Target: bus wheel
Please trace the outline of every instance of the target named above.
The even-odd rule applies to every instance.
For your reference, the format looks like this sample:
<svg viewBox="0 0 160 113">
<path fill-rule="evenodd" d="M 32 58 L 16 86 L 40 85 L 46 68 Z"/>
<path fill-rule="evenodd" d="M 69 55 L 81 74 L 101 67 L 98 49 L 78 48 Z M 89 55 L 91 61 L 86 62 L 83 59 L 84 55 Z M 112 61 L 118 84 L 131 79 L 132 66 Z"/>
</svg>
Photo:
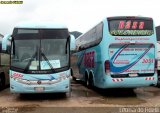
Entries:
<svg viewBox="0 0 160 113">
<path fill-rule="evenodd" d="M 89 75 L 85 74 L 85 79 L 84 84 L 87 88 L 89 83 L 88 79 L 88 76 Z"/>
<path fill-rule="evenodd" d="M 91 89 L 90 88 L 90 86 L 89 79 L 87 79 L 86 84 L 87 88 Z"/>
<path fill-rule="evenodd" d="M 93 77 L 94 76 L 90 75 L 88 81 L 88 88 L 93 88 L 94 86 Z"/>
</svg>

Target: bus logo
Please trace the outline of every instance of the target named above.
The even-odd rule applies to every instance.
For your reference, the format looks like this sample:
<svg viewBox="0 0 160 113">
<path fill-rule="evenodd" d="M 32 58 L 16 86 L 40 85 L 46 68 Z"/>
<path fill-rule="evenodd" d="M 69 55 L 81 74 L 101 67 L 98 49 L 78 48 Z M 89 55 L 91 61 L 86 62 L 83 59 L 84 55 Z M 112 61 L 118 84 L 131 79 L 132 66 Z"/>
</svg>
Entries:
<svg viewBox="0 0 160 113">
<path fill-rule="evenodd" d="M 37 83 L 38 84 L 40 85 L 41 84 L 41 80 L 38 80 Z"/>
<path fill-rule="evenodd" d="M 88 52 L 84 54 L 84 65 L 85 67 L 94 68 L 95 66 L 94 60 L 95 58 L 94 59 L 95 53 L 94 51 L 90 51 L 92 52 Z"/>
<path fill-rule="evenodd" d="M 13 73 L 11 76 L 11 78 L 15 78 L 14 79 L 18 78 L 18 79 L 23 77 L 23 75 L 19 73 Z"/>
</svg>

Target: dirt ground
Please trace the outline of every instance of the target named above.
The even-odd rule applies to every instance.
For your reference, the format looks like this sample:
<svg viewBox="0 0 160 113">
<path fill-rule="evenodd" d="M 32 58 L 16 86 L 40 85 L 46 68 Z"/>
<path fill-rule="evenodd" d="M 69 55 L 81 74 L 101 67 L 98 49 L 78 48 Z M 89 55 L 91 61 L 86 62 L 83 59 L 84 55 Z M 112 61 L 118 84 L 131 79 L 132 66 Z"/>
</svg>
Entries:
<svg viewBox="0 0 160 113">
<path fill-rule="evenodd" d="M 54 112 L 55 113 L 87 113 L 98 113 L 117 113 L 124 112 L 128 113 L 133 112 L 141 112 L 143 111 L 147 113 L 148 112 L 160 112 L 160 109 L 157 107 L 160 107 L 160 88 L 154 87 L 148 87 L 138 88 L 133 90 L 127 89 L 112 89 L 104 90 L 96 89 L 92 90 L 87 88 L 80 83 L 78 82 L 72 81 L 72 90 L 71 97 L 68 97 L 64 94 L 29 94 L 23 95 L 15 94 L 11 94 L 8 87 L 0 92 L 0 105 L 1 109 L 0 111 L 3 113 L 39 113 L 50 113 Z"/>
</svg>

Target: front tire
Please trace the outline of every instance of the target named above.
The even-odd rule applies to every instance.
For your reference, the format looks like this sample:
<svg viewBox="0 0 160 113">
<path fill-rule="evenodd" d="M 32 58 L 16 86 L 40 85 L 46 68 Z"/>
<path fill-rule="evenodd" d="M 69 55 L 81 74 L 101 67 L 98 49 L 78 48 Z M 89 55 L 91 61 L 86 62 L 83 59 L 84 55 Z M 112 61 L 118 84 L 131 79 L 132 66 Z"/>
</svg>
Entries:
<svg viewBox="0 0 160 113">
<path fill-rule="evenodd" d="M 88 81 L 88 87 L 89 89 L 94 88 L 93 76 L 91 75 L 90 74 Z"/>
<path fill-rule="evenodd" d="M 89 77 L 85 74 L 84 86 L 86 86 L 87 87 L 89 83 L 88 78 Z"/>
</svg>

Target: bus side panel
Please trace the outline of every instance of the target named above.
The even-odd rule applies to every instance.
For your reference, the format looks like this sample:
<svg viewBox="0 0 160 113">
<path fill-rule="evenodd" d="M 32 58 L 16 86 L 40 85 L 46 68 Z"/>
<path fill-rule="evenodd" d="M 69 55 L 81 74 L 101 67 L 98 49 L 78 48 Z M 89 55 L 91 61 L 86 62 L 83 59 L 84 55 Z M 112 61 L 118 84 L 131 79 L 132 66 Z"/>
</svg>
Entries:
<svg viewBox="0 0 160 113">
<path fill-rule="evenodd" d="M 104 65 L 102 61 L 102 56 L 100 44 L 99 44 L 95 46 L 87 49 L 85 50 L 79 51 L 81 52 L 76 53 L 77 59 L 77 64 L 76 64 L 79 70 L 79 71 L 78 73 L 76 69 L 74 70 L 74 74 L 80 73 L 79 74 L 77 77 L 81 80 L 84 81 L 85 79 L 85 74 L 86 72 L 89 77 L 89 73 L 92 72 L 93 72 L 94 85 L 96 86 L 100 86 L 98 85 L 101 84 L 101 80 L 103 77 L 103 65 Z"/>
<path fill-rule="evenodd" d="M 109 42 L 106 38 L 106 36 L 103 36 L 101 42 L 97 45 L 81 51 L 77 53 L 76 54 L 78 59 L 77 62 L 77 66 L 79 70 L 80 76 L 79 76 L 82 81 L 86 80 L 85 79 L 84 74 L 85 76 L 85 71 L 89 72 L 87 73 L 93 72 L 94 76 L 93 74 L 94 84 L 95 86 L 100 88 L 104 88 L 106 76 L 105 74 L 105 70 L 104 63 L 106 58 L 109 59 L 108 52 L 108 48 L 106 47 L 110 45 L 109 44 L 108 42 Z M 103 34 L 106 34 L 107 29 L 104 29 L 105 28 L 107 27 L 105 22 L 104 21 L 103 31 Z"/>
</svg>

